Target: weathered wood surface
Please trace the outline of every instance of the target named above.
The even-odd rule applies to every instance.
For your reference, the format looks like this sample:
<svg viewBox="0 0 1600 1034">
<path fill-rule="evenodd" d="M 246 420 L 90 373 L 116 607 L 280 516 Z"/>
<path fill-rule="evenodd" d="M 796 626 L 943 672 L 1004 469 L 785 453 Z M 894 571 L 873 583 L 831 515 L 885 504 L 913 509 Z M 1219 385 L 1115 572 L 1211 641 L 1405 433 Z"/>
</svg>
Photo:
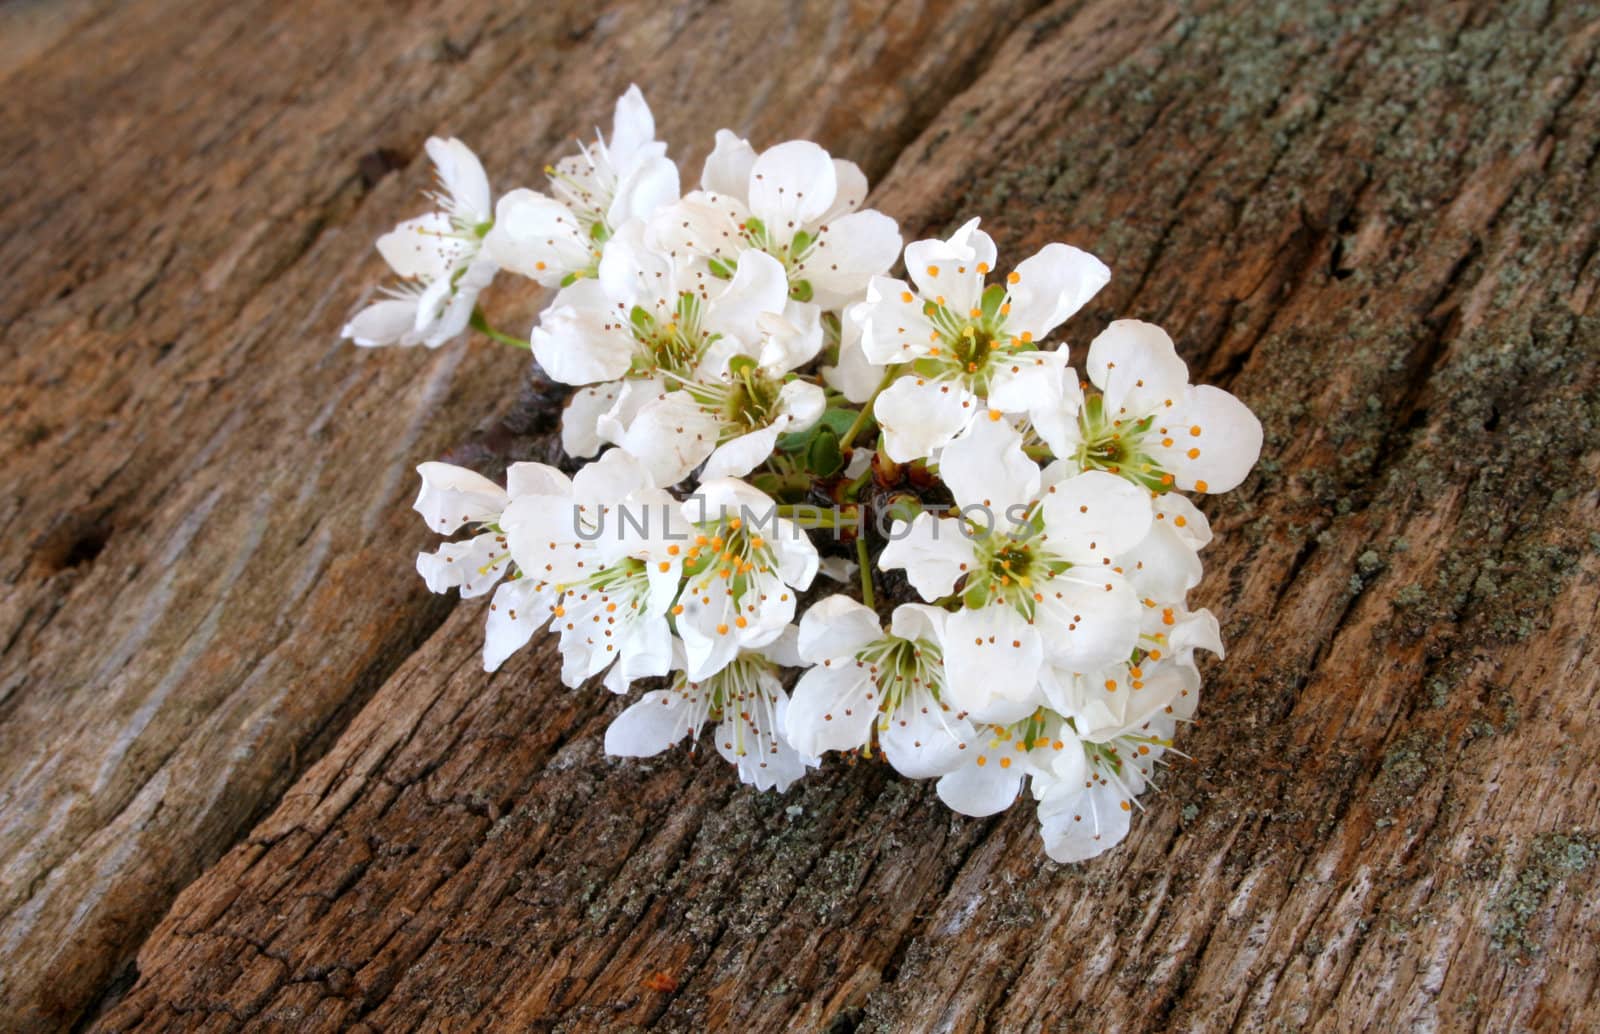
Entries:
<svg viewBox="0 0 1600 1034">
<path fill-rule="evenodd" d="M 348 5 L 74 5 L 40 44 L 8 47 L 0 105 L 4 488 L 0 490 L 0 1016 L 17 1029 L 53 1029 L 87 1016 L 101 1029 L 653 1029 L 692 1030 L 1593 1029 L 1600 981 L 1600 775 L 1592 699 L 1600 684 L 1600 510 L 1599 260 L 1600 16 L 1584 6 L 1088 2 L 1027 5 L 558 4 L 519 14 L 486 2 L 368 13 Z M 713 756 L 607 761 L 599 737 L 618 702 L 556 686 L 546 646 L 485 677 L 476 665 L 481 609 L 426 597 L 409 562 L 430 539 L 408 508 L 412 464 L 448 453 L 482 467 L 547 450 L 548 407 L 517 397 L 523 363 L 480 342 L 438 353 L 364 354 L 334 341 L 337 326 L 379 271 L 370 239 L 414 206 L 424 136 L 448 130 L 478 146 L 497 186 L 525 179 L 637 79 L 690 170 L 723 123 L 767 141 L 810 134 L 882 179 L 874 200 L 918 234 L 982 213 L 1005 253 L 1064 238 L 1106 257 L 1117 278 L 1068 329 L 1078 345 L 1115 314 L 1165 322 L 1202 379 L 1228 385 L 1264 417 L 1269 459 L 1240 492 L 1209 507 L 1220 532 L 1199 599 L 1222 614 L 1233 652 L 1210 667 L 1202 724 L 1123 848 L 1081 868 L 1045 862 L 1027 804 L 994 821 L 962 820 L 876 764 L 830 765 L 783 798 L 750 792 Z M 500 305 L 531 314 L 539 299 L 496 289 Z"/>
</svg>

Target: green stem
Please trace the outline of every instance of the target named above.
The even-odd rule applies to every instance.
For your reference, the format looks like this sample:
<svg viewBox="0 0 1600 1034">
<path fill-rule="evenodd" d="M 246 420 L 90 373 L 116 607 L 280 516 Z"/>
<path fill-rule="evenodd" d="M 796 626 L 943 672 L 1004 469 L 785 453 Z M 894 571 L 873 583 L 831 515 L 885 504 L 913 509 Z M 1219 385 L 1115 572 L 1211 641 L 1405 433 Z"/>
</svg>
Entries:
<svg viewBox="0 0 1600 1034">
<path fill-rule="evenodd" d="M 809 530 L 822 529 L 833 529 L 840 526 L 837 512 L 806 504 L 779 504 L 776 509 L 779 517 L 795 522 L 803 529 Z"/>
<path fill-rule="evenodd" d="M 876 398 L 896 379 L 897 373 L 893 369 L 887 371 L 883 379 L 867 401 L 863 405 L 853 421 L 839 441 L 840 449 L 848 448 L 859 433 L 864 429 L 869 420 L 873 420 L 872 411 Z"/>
<path fill-rule="evenodd" d="M 495 329 L 488 323 L 487 318 L 481 310 L 475 308 L 470 321 L 471 327 L 495 341 L 527 351 L 531 351 L 531 345 L 529 341 L 505 334 Z"/>
<path fill-rule="evenodd" d="M 856 541 L 856 551 L 859 570 L 863 604 L 870 609 L 875 609 L 875 601 L 872 570 L 865 537 L 858 534 Z"/>
</svg>

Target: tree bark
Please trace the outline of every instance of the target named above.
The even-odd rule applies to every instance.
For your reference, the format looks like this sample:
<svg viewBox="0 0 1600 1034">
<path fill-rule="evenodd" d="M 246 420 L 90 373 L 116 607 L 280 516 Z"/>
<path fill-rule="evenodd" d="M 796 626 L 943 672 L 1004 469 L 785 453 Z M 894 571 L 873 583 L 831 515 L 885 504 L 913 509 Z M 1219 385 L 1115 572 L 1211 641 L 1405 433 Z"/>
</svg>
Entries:
<svg viewBox="0 0 1600 1034">
<path fill-rule="evenodd" d="M 557 3 L 520 13 L 480 0 L 413 11 L 143 2 L 70 5 L 0 52 L 0 178 L 5 484 L 0 490 L 0 1011 L 15 1028 L 705 1030 L 1594 1029 L 1600 969 L 1600 745 L 1590 703 L 1600 685 L 1600 424 L 1598 16 L 1583 4 L 1126 3 L 859 5 Z M 600 736 L 622 701 L 560 687 L 548 641 L 488 677 L 478 667 L 483 607 L 427 596 L 409 562 L 432 538 L 407 506 L 415 463 L 444 456 L 484 469 L 553 454 L 554 402 L 525 379 L 525 358 L 479 339 L 437 351 L 362 353 L 335 336 L 380 270 L 370 242 L 416 206 L 427 134 L 459 135 L 481 152 L 497 189 L 532 181 L 633 79 L 644 88 L 690 182 L 718 126 L 767 142 L 805 135 L 862 164 L 910 239 L 982 215 L 1006 259 L 1063 239 L 1104 257 L 1114 281 L 1066 330 L 1076 356 L 1106 320 L 1131 315 L 1167 326 L 1198 380 L 1227 386 L 1262 415 L 1268 439 L 1259 473 L 1206 508 L 1218 532 L 1196 600 L 1222 617 L 1230 656 L 1209 664 L 1200 721 L 1122 847 L 1081 867 L 1045 861 L 1028 801 L 992 821 L 963 819 L 876 762 L 831 762 L 783 797 L 744 789 L 714 754 L 606 759 Z M 502 284 L 492 306 L 525 326 L 544 299 Z"/>
</svg>

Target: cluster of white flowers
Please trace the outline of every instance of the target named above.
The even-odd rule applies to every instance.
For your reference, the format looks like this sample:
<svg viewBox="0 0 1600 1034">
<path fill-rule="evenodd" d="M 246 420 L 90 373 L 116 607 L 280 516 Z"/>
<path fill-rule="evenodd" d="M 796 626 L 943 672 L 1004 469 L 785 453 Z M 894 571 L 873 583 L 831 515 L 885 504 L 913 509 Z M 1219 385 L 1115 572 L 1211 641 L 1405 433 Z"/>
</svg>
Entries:
<svg viewBox="0 0 1600 1034">
<path fill-rule="evenodd" d="M 614 694 L 653 682 L 609 727 L 604 746 L 614 756 L 652 756 L 713 726 L 715 747 L 751 785 L 783 791 L 830 751 L 882 756 L 906 777 L 937 779 L 937 795 L 958 813 L 990 816 L 1032 789 L 1047 853 L 1061 862 L 1091 858 L 1127 835 L 1131 810 L 1199 698 L 1196 649 L 1223 652 L 1216 618 L 1186 605 L 1211 529 L 1183 492 L 1217 493 L 1239 485 L 1259 455 L 1263 431 L 1249 409 L 1223 390 L 1189 384 L 1187 367 L 1162 329 L 1133 319 L 1113 322 L 1090 342 L 1081 381 L 1052 334 L 1111 279 L 1104 263 L 1071 245 L 1052 243 L 1000 275 L 994 243 L 973 218 L 948 238 L 904 246 L 889 216 L 867 208 L 863 172 L 804 140 L 760 150 L 721 130 L 695 190 L 685 193 L 637 87 L 618 100 L 612 132 L 549 168 L 547 190 L 515 189 L 494 203 L 482 165 L 459 140 L 430 140 L 439 210 L 403 223 L 377 244 L 401 282 L 343 330 L 358 345 L 441 345 L 471 327 L 530 350 L 546 377 L 574 387 L 560 433 L 575 474 L 537 463 L 513 463 L 502 486 L 461 467 L 425 462 L 416 509 L 448 542 L 416 563 L 433 592 L 490 593 L 483 662 L 491 672 L 542 628 L 558 635 L 564 684 L 575 688 L 596 677 Z M 492 329 L 477 300 L 499 271 L 558 289 L 526 342 Z M 900 571 L 919 601 L 879 611 L 874 571 Z M 823 595 L 795 614 L 819 572 L 860 593 Z"/>
</svg>

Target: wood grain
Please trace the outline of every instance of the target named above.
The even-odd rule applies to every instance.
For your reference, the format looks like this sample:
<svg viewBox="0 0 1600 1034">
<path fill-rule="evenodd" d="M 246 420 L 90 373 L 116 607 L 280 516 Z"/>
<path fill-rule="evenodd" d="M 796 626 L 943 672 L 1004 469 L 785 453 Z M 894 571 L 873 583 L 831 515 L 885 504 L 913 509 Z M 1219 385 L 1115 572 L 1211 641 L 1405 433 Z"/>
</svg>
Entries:
<svg viewBox="0 0 1600 1034">
<path fill-rule="evenodd" d="M 1600 599 L 1600 329 L 1595 320 L 1600 18 L 1580 4 L 1161 4 L 1090 2 L 1024 5 L 559 5 L 519 14 L 482 2 L 376 13 L 344 5 L 131 5 L 95 13 L 11 73 L 0 109 L 0 205 L 14 231 L 0 245 L 7 481 L 0 499 L 0 901 L 4 1010 L 22 1029 L 53 1029 L 90 1012 L 98 1029 L 970 1030 L 1585 1029 L 1596 1026 L 1600 811 L 1594 719 Z M 982 213 L 1005 258 L 1061 238 L 1104 256 L 1117 277 L 1067 331 L 1077 347 L 1115 315 L 1162 321 L 1200 378 L 1230 387 L 1264 417 L 1268 459 L 1242 490 L 1207 507 L 1220 533 L 1199 598 L 1223 617 L 1231 655 L 1209 666 L 1203 719 L 1123 848 L 1082 867 L 1044 861 L 1027 803 L 995 821 L 961 820 L 875 763 L 832 764 L 783 798 L 742 789 L 718 758 L 676 753 L 645 763 L 605 759 L 599 739 L 619 702 L 555 685 L 547 644 L 487 677 L 476 666 L 481 609 L 426 598 L 408 564 L 429 538 L 407 509 L 410 465 L 448 453 L 488 470 L 514 456 L 548 454 L 549 408 L 523 392 L 521 363 L 480 342 L 434 354 L 359 354 L 333 335 L 378 272 L 369 241 L 414 203 L 422 138 L 446 130 L 478 146 L 497 185 L 559 153 L 634 78 L 692 170 L 723 123 L 768 140 L 809 134 L 881 178 L 873 200 L 919 235 Z M 530 317 L 540 299 L 500 290 L 496 305 Z"/>
</svg>

